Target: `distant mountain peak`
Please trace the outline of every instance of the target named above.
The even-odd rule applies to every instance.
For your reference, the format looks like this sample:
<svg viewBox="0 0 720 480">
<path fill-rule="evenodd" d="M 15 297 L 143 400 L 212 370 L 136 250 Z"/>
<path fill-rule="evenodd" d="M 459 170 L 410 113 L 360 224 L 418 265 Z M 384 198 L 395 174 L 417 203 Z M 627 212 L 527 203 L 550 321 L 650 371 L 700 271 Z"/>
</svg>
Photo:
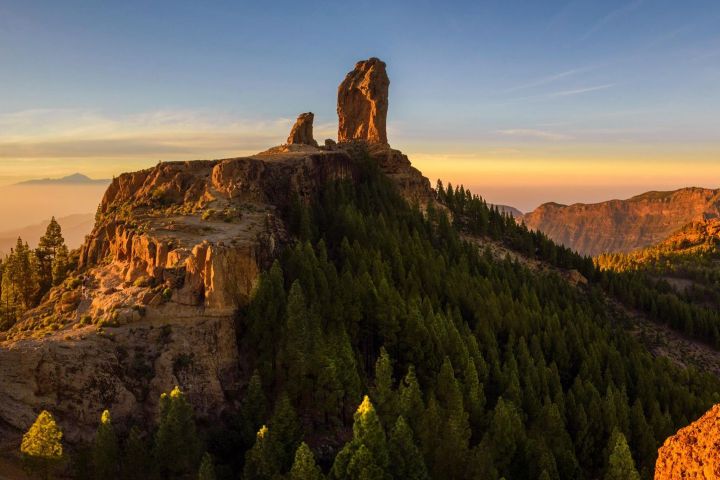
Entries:
<svg viewBox="0 0 720 480">
<path fill-rule="evenodd" d="M 24 186 L 33 185 L 102 185 L 107 184 L 111 181 L 108 179 L 93 179 L 81 173 L 76 173 L 59 178 L 53 178 L 33 179 L 17 183 L 16 185 Z"/>
</svg>

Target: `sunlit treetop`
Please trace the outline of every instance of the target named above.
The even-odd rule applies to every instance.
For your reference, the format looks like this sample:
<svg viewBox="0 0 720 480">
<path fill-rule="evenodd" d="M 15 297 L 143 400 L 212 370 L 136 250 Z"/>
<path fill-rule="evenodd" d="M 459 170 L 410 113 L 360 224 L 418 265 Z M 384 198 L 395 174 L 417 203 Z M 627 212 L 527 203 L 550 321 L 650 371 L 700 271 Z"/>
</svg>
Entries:
<svg viewBox="0 0 720 480">
<path fill-rule="evenodd" d="M 63 449 L 61 440 L 63 435 L 55 420 L 50 412 L 43 410 L 28 431 L 23 437 L 21 445 L 21 452 L 32 457 L 37 457 L 47 459 L 60 459 L 63 455 Z"/>
</svg>

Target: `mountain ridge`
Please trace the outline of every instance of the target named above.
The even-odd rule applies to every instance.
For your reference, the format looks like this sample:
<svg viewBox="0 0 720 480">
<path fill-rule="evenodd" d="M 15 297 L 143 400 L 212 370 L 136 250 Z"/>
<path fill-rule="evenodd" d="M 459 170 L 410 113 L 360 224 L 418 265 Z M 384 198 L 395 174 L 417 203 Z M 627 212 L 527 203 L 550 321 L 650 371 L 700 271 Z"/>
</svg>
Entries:
<svg viewBox="0 0 720 480">
<path fill-rule="evenodd" d="M 15 186 L 27 186 L 50 185 L 96 185 L 109 184 L 111 180 L 109 179 L 93 179 L 81 173 L 75 173 L 64 177 L 54 178 L 32 179 L 16 183 Z"/>
<path fill-rule="evenodd" d="M 555 241 L 586 255 L 595 255 L 605 252 L 626 252 L 658 243 L 689 223 L 720 216 L 720 189 L 709 189 L 697 187 L 688 187 L 672 191 L 652 191 L 643 193 L 624 200 L 611 200 L 590 204 L 578 203 L 570 205 L 563 205 L 553 202 L 545 203 L 533 211 L 525 214 L 522 219 L 528 227 L 542 231 Z"/>
</svg>

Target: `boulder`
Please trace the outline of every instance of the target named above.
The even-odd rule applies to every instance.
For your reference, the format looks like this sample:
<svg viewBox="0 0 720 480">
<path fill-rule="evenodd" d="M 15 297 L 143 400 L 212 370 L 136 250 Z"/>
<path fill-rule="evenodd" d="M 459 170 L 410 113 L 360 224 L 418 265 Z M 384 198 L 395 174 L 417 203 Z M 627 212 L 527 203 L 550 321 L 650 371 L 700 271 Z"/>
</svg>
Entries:
<svg viewBox="0 0 720 480">
<path fill-rule="evenodd" d="M 354 70 L 348 73 L 338 89 L 338 96 L 337 111 L 339 119 L 338 142 L 344 142 L 362 140 L 372 143 L 387 144 L 386 123 L 388 104 L 389 79 L 386 70 L 386 64 L 380 60 L 374 57 L 365 61 L 361 61 L 356 64 Z"/>
<path fill-rule="evenodd" d="M 297 144 L 317 146 L 317 142 L 313 139 L 313 126 L 314 114 L 310 112 L 300 114 L 292 128 L 286 143 L 289 144 Z"/>
</svg>

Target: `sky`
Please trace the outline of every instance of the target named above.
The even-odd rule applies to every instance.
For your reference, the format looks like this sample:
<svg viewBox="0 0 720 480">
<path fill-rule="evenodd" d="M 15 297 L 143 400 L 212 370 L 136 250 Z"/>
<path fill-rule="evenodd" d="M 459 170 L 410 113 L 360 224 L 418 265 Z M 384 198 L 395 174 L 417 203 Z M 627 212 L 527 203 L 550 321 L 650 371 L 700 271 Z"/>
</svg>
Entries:
<svg viewBox="0 0 720 480">
<path fill-rule="evenodd" d="M 667 190 L 687 186 L 720 187 L 720 8 L 718 0 L 591 0 L 406 1 L 145 1 L 126 0 L 121 2 L 0 0 L 0 186 L 31 178 L 60 176 L 78 172 L 104 179 L 166 160 L 234 157 L 254 153 L 283 142 L 297 114 L 314 111 L 316 139 L 336 138 L 336 88 L 355 62 L 375 55 L 386 62 L 391 82 L 388 133 L 390 145 L 403 151 L 430 179 L 463 184 L 495 203 L 510 204 L 526 212 L 547 201 L 569 203 L 624 198 L 649 190 Z"/>
</svg>

